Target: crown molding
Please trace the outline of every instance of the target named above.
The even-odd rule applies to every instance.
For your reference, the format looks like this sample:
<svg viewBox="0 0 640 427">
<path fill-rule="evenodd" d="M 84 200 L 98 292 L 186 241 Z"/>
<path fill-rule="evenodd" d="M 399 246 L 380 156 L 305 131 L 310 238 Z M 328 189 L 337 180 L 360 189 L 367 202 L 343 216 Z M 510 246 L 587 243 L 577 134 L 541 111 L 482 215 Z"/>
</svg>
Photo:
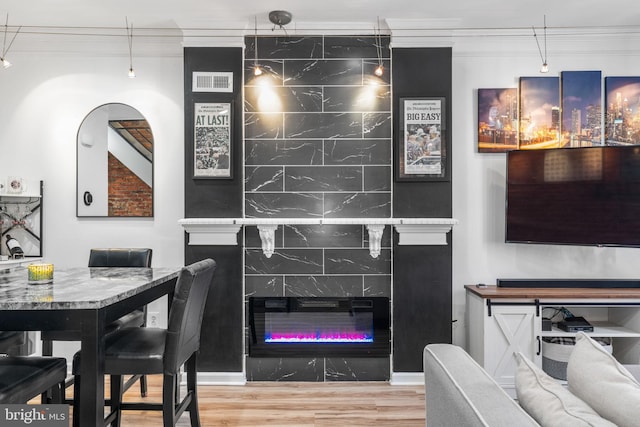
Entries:
<svg viewBox="0 0 640 427">
<path fill-rule="evenodd" d="M 450 47 L 454 45 L 453 33 L 453 29 L 460 25 L 460 19 L 386 19 L 385 21 L 391 34 L 391 47 Z"/>
</svg>

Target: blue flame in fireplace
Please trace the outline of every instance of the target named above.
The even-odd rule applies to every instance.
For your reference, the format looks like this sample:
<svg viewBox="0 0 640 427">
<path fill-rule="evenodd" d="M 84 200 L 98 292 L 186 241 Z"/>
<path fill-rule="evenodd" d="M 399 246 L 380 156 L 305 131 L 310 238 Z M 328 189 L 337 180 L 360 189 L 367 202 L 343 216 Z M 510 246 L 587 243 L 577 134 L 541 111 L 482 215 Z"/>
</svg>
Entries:
<svg viewBox="0 0 640 427">
<path fill-rule="evenodd" d="M 374 342 L 373 335 L 359 332 L 338 332 L 334 333 L 330 332 L 318 332 L 314 333 L 306 332 L 293 332 L 273 333 L 265 333 L 265 342 L 268 343 L 369 343 Z"/>
</svg>

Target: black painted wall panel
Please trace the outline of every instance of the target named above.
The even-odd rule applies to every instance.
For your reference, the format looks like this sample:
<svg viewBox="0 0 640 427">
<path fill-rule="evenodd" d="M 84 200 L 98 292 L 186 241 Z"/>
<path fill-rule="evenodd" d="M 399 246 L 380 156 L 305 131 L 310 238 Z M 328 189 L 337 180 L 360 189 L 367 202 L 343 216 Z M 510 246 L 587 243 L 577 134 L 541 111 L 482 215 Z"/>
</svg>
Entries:
<svg viewBox="0 0 640 427">
<path fill-rule="evenodd" d="M 205 309 L 201 334 L 201 346 L 198 361 L 198 370 L 206 372 L 242 372 L 243 346 L 243 319 L 242 315 L 243 303 L 242 276 L 242 246 L 187 246 L 185 252 L 185 263 L 187 264 L 210 257 L 217 261 L 217 267 Z"/>
<path fill-rule="evenodd" d="M 242 91 L 242 72 L 243 60 L 241 48 L 184 48 L 185 138 L 185 218 L 210 217 L 242 217 L 242 160 L 243 156 L 242 141 L 242 116 L 243 112 Z M 233 101 L 232 154 L 232 169 L 233 179 L 193 179 L 194 107 L 194 103 L 219 102 L 228 102 Z M 234 72 L 233 93 L 220 93 L 192 92 L 192 71 L 221 72 Z"/>
<path fill-rule="evenodd" d="M 451 136 L 454 131 L 451 124 L 452 60 L 451 48 L 397 48 L 392 51 L 393 71 L 393 102 L 395 114 L 395 118 L 393 125 L 394 144 L 398 144 L 398 137 L 401 133 L 399 124 L 401 119 L 399 112 L 399 99 L 405 97 L 446 97 L 446 135 L 448 152 L 446 166 L 451 177 Z M 452 217 L 452 203 L 451 182 L 396 182 L 394 184 L 394 217 Z"/>
<path fill-rule="evenodd" d="M 394 248 L 393 318 L 394 340 L 393 372 L 422 372 L 422 351 L 426 344 L 439 342 L 450 343 L 452 339 L 451 332 L 452 302 L 452 256 L 451 235 L 448 235 L 448 246 L 398 246 L 396 234 Z M 393 71 L 393 102 L 396 119 L 393 124 L 394 144 L 398 143 L 400 128 L 399 99 L 403 97 L 446 97 L 446 109 L 447 167 L 451 177 L 451 136 L 454 130 L 451 125 L 452 64 L 450 48 L 397 48 L 392 51 Z M 450 218 L 452 214 L 452 199 L 451 182 L 399 182 L 394 179 L 393 192 L 393 217 L 441 217 Z M 398 165 L 397 158 L 393 164 Z"/>
<path fill-rule="evenodd" d="M 242 144 L 242 71 L 243 61 L 241 48 L 184 48 L 185 136 L 185 217 L 242 217 Z M 242 372 L 243 346 L 243 335 L 242 246 L 187 246 L 188 238 L 185 233 L 185 265 L 209 257 L 215 259 L 218 265 L 203 317 L 199 370 L 214 372 Z M 200 103 L 233 101 L 232 152 L 233 179 L 193 179 L 194 103 Z M 234 93 L 192 93 L 192 71 L 221 71 L 234 73 Z"/>
<path fill-rule="evenodd" d="M 452 294 L 451 275 L 452 264 L 451 259 L 452 253 L 451 236 L 449 233 L 447 246 L 398 246 L 396 241 L 394 248 L 393 318 L 393 372 L 421 372 L 423 368 L 422 363 L 422 353 L 425 345 L 432 343 L 451 343 Z"/>
</svg>

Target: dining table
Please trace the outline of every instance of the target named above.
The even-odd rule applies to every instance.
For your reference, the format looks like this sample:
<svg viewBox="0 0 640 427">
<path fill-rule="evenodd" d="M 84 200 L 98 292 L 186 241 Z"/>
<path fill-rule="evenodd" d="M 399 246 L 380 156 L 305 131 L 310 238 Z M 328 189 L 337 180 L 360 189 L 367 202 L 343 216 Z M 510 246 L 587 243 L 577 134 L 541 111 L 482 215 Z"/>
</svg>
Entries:
<svg viewBox="0 0 640 427">
<path fill-rule="evenodd" d="M 75 268 L 55 268 L 51 283 L 33 284 L 29 282 L 27 267 L 19 267 L 0 269 L 0 330 L 40 331 L 45 330 L 73 330 L 79 332 L 81 350 L 82 354 L 80 396 L 74 396 L 80 423 L 83 427 L 104 425 L 104 366 L 105 328 L 109 323 L 130 312 L 166 295 L 171 301 L 180 268 L 85 267 Z"/>
</svg>

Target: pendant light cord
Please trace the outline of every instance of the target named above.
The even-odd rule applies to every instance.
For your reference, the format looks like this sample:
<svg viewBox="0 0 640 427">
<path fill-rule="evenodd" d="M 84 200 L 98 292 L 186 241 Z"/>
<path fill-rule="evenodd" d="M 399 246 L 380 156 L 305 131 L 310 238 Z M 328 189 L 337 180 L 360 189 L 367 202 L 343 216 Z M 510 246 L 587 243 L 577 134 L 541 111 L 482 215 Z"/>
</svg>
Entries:
<svg viewBox="0 0 640 427">
<path fill-rule="evenodd" d="M 133 69 L 132 64 L 132 47 L 133 29 L 133 25 L 132 23 L 130 27 L 128 23 L 128 18 L 125 18 L 127 29 L 127 34 L 129 50 L 130 64 L 130 69 Z"/>
<path fill-rule="evenodd" d="M 546 19 L 546 15 L 544 15 L 544 62 L 546 65 L 547 61 L 547 32 Z"/>
<path fill-rule="evenodd" d="M 255 16 L 254 19 L 254 67 L 258 67 L 258 51 L 257 32 L 257 16 Z"/>
<path fill-rule="evenodd" d="M 6 43 L 8 27 L 8 13 L 6 17 L 4 36 L 3 45 L 2 56 L 1 54 L 2 58 L 4 58 L 6 54 L 7 54 L 16 38 L 22 27 L 22 26 L 19 27 L 11 40 L 8 47 L 6 47 Z"/>
<path fill-rule="evenodd" d="M 377 21 L 377 27 L 376 44 L 378 60 L 378 64 L 381 68 L 382 64 L 382 40 L 381 35 L 380 20 L 378 16 Z"/>
<path fill-rule="evenodd" d="M 533 33 L 534 35 L 541 59 L 543 63 L 543 64 L 547 64 L 547 44 L 546 40 L 547 32 L 546 19 L 546 15 L 544 15 L 544 57 L 542 51 L 542 50 L 539 43 L 535 29 L 536 28 L 532 26 Z"/>
<path fill-rule="evenodd" d="M 543 56 L 542 52 L 537 36 L 535 29 L 535 27 L 532 27 L 534 36 L 539 52 L 542 62 L 545 63 L 545 59 Z"/>
</svg>

